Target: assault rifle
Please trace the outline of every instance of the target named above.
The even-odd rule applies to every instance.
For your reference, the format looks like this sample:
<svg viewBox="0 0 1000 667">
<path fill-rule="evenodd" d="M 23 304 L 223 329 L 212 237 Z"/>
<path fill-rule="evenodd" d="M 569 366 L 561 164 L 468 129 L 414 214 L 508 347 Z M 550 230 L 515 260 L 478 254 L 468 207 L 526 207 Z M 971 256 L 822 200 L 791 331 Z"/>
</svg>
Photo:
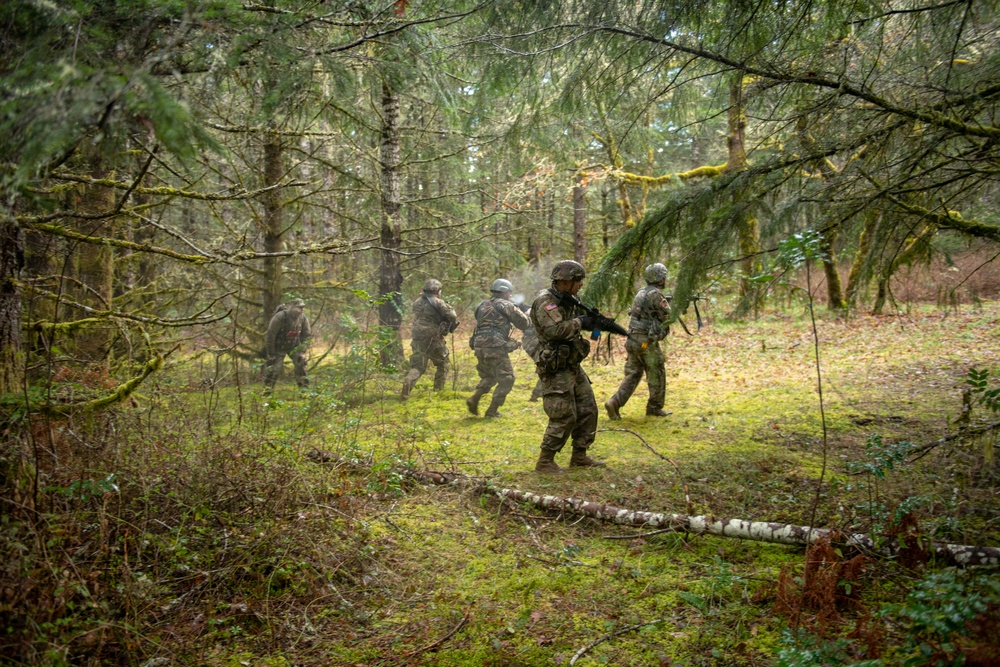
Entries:
<svg viewBox="0 0 1000 667">
<path fill-rule="evenodd" d="M 613 334 L 629 337 L 628 331 L 620 325 L 613 319 L 604 315 L 595 307 L 587 305 L 571 294 L 565 293 L 561 293 L 561 300 L 578 307 L 584 310 L 594 321 L 595 325 L 591 335 L 591 340 L 597 340 L 603 331 Z"/>
<path fill-rule="evenodd" d="M 698 300 L 708 300 L 707 298 L 699 295 L 692 295 L 688 298 L 694 305 L 697 323 L 697 330 L 700 331 L 703 326 L 702 318 L 698 306 Z M 678 313 L 677 320 L 689 336 L 693 335 L 688 329 L 685 323 Z M 672 295 L 665 295 L 668 302 L 672 302 Z"/>
</svg>

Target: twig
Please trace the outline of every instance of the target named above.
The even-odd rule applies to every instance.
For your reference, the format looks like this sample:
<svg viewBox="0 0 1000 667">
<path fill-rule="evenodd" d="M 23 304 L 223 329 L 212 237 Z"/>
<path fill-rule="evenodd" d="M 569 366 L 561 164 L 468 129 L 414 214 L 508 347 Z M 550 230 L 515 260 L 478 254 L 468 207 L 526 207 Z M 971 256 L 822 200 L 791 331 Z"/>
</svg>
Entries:
<svg viewBox="0 0 1000 667">
<path fill-rule="evenodd" d="M 574 665 L 580 657 L 582 657 L 586 652 L 604 642 L 621 635 L 629 633 L 650 625 L 658 625 L 664 623 L 666 619 L 658 619 L 653 621 L 629 626 L 621 630 L 616 631 L 598 639 L 580 649 L 569 662 L 570 666 Z"/>
<path fill-rule="evenodd" d="M 933 442 L 915 449 L 910 454 L 918 454 L 910 459 L 908 463 L 913 463 L 921 459 L 937 447 L 942 444 L 968 436 L 974 436 L 1000 428 L 1000 422 L 995 422 L 987 425 L 974 428 L 964 429 L 954 434 L 943 437 Z"/>
<path fill-rule="evenodd" d="M 625 540 L 638 539 L 659 534 L 673 532 L 677 532 L 674 528 L 662 529 L 634 535 L 620 535 L 604 536 L 603 539 L 612 540 Z"/>
<path fill-rule="evenodd" d="M 436 641 L 424 647 L 408 653 L 404 654 L 404 657 L 411 658 L 422 653 L 432 650 L 436 648 L 448 640 L 458 632 L 467 622 L 471 613 L 472 604 L 470 604 L 460 622 L 448 633 L 443 637 Z"/>
<path fill-rule="evenodd" d="M 621 428 L 612 428 L 608 429 L 600 429 L 595 432 L 625 432 L 633 435 L 639 439 L 645 447 L 658 457 L 666 461 L 673 466 L 677 473 L 680 482 L 685 493 L 686 508 L 688 513 L 692 512 L 689 490 L 678 465 L 668 457 L 665 456 L 656 451 L 641 435 L 631 429 Z"/>
</svg>

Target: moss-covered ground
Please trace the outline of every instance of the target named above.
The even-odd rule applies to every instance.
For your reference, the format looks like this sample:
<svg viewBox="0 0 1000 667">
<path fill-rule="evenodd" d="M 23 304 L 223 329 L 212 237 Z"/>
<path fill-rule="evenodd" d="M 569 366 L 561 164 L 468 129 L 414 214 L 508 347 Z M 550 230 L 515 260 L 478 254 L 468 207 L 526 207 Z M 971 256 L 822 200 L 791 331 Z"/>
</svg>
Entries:
<svg viewBox="0 0 1000 667">
<path fill-rule="evenodd" d="M 47 654 L 69 662 L 102 661 L 93 645 L 106 642 L 105 654 L 135 664 L 292 665 L 711 665 L 774 665 L 785 629 L 795 624 L 830 638 L 845 635 L 886 603 L 898 602 L 923 571 L 897 561 L 870 558 L 833 609 L 804 607 L 794 616 L 782 610 L 781 574 L 802 575 L 804 548 L 618 526 L 507 503 L 467 487 L 418 485 L 398 473 L 405 468 L 458 472 L 509 487 L 645 510 L 816 525 L 860 532 L 886 530 L 902 502 L 922 535 L 942 541 L 1000 546 L 1000 511 L 992 438 L 955 439 L 863 474 L 846 464 L 866 461 L 866 446 L 876 434 L 889 449 L 905 441 L 924 447 L 956 432 L 968 370 L 1000 368 L 1000 305 L 956 313 L 930 311 L 895 317 L 819 318 L 818 358 L 808 317 L 775 313 L 742 324 L 713 323 L 693 337 L 677 331 L 666 340 L 668 418 L 646 418 L 644 384 L 613 423 L 602 412 L 592 453 L 609 466 L 544 477 L 533 470 L 546 419 L 540 402 L 528 402 L 535 374 L 523 351 L 512 354 L 518 381 L 499 419 L 473 417 L 463 403 L 477 380 L 465 339 L 456 338 L 447 390 L 435 394 L 425 374 L 406 403 L 398 398 L 399 378 L 333 354 L 312 372 L 312 387 L 302 392 L 286 377 L 268 397 L 254 381 L 223 377 L 205 360 L 174 361 L 133 409 L 131 437 L 121 436 L 115 455 L 80 465 L 81 477 L 114 472 L 119 491 L 70 507 L 86 515 L 87 530 L 108 532 L 104 569 L 125 592 L 101 600 L 101 610 L 64 609 L 64 618 L 91 612 L 136 632 L 102 630 L 100 621 L 82 622 L 72 639 L 55 627 L 39 632 L 55 645 Z M 852 660 L 881 655 L 888 665 L 906 658 L 900 627 L 888 624 L 846 649 Z M 600 405 L 621 380 L 624 352 L 618 344 L 584 363 Z M 316 448 L 356 464 L 313 464 L 306 455 Z M 973 405 L 971 425 L 997 420 L 992 411 Z M 125 516 L 145 516 L 141 525 L 122 526 Z M 117 516 L 117 527 L 100 524 L 102 513 Z M 24 573 L 40 564 L 24 558 Z"/>
</svg>

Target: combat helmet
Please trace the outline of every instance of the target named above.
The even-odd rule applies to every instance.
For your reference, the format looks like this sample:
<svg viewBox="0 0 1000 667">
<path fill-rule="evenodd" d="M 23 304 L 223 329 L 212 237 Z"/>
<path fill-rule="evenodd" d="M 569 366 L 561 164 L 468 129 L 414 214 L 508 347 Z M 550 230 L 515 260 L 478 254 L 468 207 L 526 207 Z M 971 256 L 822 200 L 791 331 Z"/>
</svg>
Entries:
<svg viewBox="0 0 1000 667">
<path fill-rule="evenodd" d="M 422 291 L 430 294 L 439 292 L 442 288 L 442 284 L 439 280 L 435 279 L 429 279 L 425 281 L 423 286 Z"/>
<path fill-rule="evenodd" d="M 573 260 L 561 260 L 554 265 L 551 272 L 551 280 L 554 281 L 566 280 L 570 281 L 581 280 L 585 278 L 586 274 L 584 266 L 578 262 Z"/>
<path fill-rule="evenodd" d="M 647 284 L 653 285 L 667 282 L 666 281 L 668 272 L 666 267 L 661 263 L 655 263 L 646 267 L 644 271 L 644 277 Z"/>
<path fill-rule="evenodd" d="M 513 291 L 513 286 L 511 282 L 505 279 L 499 278 L 491 282 L 490 291 L 496 293 L 502 293 L 511 294 Z"/>
</svg>

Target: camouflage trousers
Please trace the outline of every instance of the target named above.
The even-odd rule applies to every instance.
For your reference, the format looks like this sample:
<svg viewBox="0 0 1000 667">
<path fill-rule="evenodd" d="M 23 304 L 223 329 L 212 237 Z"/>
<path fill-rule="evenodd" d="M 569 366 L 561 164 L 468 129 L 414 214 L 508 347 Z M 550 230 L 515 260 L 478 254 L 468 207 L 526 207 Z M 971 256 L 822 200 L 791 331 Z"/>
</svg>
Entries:
<svg viewBox="0 0 1000 667">
<path fill-rule="evenodd" d="M 491 403 L 491 409 L 496 409 L 503 405 L 507 396 L 513 388 L 515 381 L 514 371 L 507 350 L 501 346 L 493 348 L 482 348 L 475 351 L 477 359 L 477 373 L 481 379 L 475 388 L 475 393 L 481 396 L 487 393 L 495 386 Z"/>
<path fill-rule="evenodd" d="M 306 358 L 305 351 L 294 347 L 292 350 L 280 351 L 269 357 L 265 363 L 263 370 L 265 386 L 270 388 L 274 386 L 282 373 L 285 357 L 289 356 L 293 363 L 294 373 L 298 386 L 303 387 L 308 386 L 308 379 L 306 376 Z"/>
<path fill-rule="evenodd" d="M 541 449 L 559 452 L 571 438 L 573 448 L 587 448 L 593 443 L 598 419 L 598 408 L 589 378 L 579 364 L 557 373 L 540 375 L 539 379 L 542 386 L 542 397 L 544 410 L 549 420 L 541 445 Z"/>
<path fill-rule="evenodd" d="M 410 367 L 404 381 L 404 394 L 408 394 L 422 374 L 426 371 L 428 362 L 434 363 L 436 369 L 434 379 L 434 391 L 440 391 L 445 387 L 449 366 L 449 351 L 443 337 L 436 336 L 428 339 L 420 338 L 411 341 L 412 354 L 409 361 Z"/>
<path fill-rule="evenodd" d="M 662 410 L 665 399 L 665 358 L 658 342 L 641 335 L 628 339 L 626 343 L 627 358 L 625 366 L 625 376 L 613 398 L 620 408 L 625 405 L 634 392 L 645 373 L 649 391 L 647 403 L 647 411 Z"/>
</svg>

